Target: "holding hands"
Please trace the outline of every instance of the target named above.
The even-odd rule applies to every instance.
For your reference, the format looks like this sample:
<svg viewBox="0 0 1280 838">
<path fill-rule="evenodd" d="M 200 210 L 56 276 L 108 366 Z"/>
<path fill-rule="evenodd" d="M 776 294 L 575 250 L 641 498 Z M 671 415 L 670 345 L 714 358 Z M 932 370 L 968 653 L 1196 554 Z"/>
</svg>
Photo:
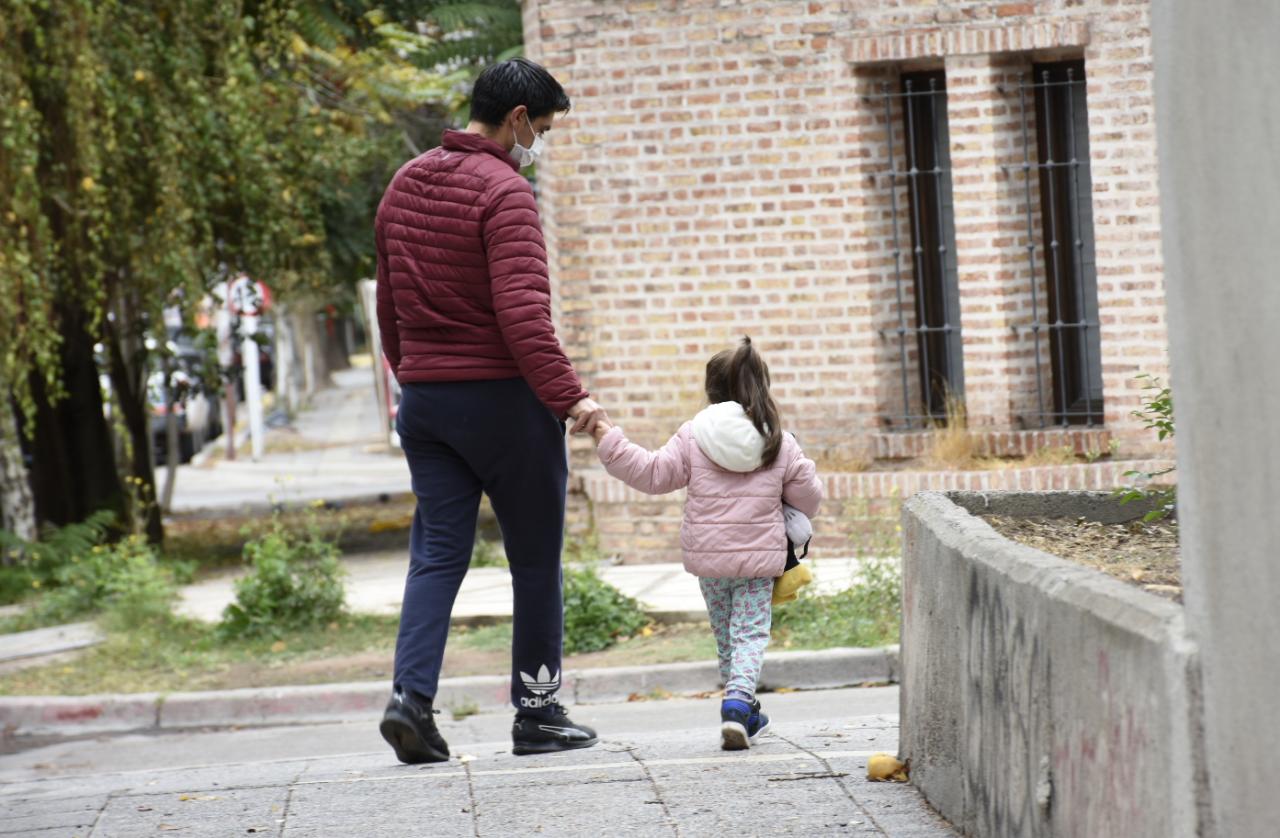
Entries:
<svg viewBox="0 0 1280 838">
<path fill-rule="evenodd" d="M 598 442 L 612 426 L 605 410 L 591 398 L 585 398 L 578 402 L 569 409 L 568 416 L 574 420 L 570 429 L 571 433 L 587 433 L 593 435 Z"/>
</svg>

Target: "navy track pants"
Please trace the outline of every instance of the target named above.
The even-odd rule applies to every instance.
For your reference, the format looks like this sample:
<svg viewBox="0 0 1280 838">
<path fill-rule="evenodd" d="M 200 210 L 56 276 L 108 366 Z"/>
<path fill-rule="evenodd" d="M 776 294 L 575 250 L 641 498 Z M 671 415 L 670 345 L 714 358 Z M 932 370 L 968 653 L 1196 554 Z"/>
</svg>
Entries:
<svg viewBox="0 0 1280 838">
<path fill-rule="evenodd" d="M 396 425 L 409 466 L 417 507 L 410 535 L 410 560 L 395 656 L 395 687 L 435 697 L 454 602 L 471 558 L 482 491 L 489 497 L 501 529 L 513 586 L 512 701 L 518 711 L 537 711 L 551 704 L 560 685 L 563 620 L 561 562 L 568 468 L 564 425 L 538 399 L 523 378 L 488 381 L 404 384 Z"/>
</svg>

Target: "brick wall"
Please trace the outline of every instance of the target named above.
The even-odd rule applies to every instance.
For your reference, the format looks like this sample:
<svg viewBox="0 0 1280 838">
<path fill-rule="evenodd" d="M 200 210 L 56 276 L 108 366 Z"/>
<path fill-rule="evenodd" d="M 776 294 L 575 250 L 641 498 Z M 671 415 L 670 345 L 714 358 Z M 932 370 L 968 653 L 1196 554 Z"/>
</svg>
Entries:
<svg viewBox="0 0 1280 838">
<path fill-rule="evenodd" d="M 865 455 L 902 401 L 892 226 L 910 243 L 905 196 L 899 186 L 897 219 L 884 175 L 888 138 L 903 125 L 896 111 L 886 120 L 873 94 L 905 70 L 945 68 L 966 397 L 971 424 L 992 431 L 1016 431 L 1036 405 L 1031 283 L 1044 281 L 1043 255 L 1027 259 L 1026 208 L 1039 225 L 1038 184 L 1024 182 L 1020 169 L 1023 112 L 1015 88 L 1034 60 L 1085 59 L 1106 429 L 1123 454 L 1150 454 L 1149 437 L 1129 414 L 1139 405 L 1138 372 L 1167 376 L 1147 0 L 1041 0 L 1037 2 L 712 0 L 524 0 L 527 53 L 553 70 L 572 96 L 575 109 L 553 132 L 539 178 L 561 334 L 591 390 L 637 442 L 658 446 L 702 405 L 702 368 L 709 356 L 749 332 L 769 361 L 784 419 L 810 452 L 829 462 Z M 651 520 L 640 509 L 596 510 L 599 527 L 611 516 Z M 575 465 L 590 466 L 594 459 L 585 440 L 573 442 Z M 909 307 L 912 269 L 908 253 L 902 264 Z M 917 372 L 909 365 L 908 386 L 919 400 Z M 1045 345 L 1038 373 L 1050 378 Z"/>
</svg>

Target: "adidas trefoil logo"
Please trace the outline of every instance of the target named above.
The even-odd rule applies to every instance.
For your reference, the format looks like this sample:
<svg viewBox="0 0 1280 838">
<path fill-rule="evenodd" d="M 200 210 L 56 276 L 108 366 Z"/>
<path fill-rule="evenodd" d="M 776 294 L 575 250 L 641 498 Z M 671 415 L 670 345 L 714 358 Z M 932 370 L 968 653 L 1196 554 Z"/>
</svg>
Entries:
<svg viewBox="0 0 1280 838">
<path fill-rule="evenodd" d="M 553 676 L 545 664 L 539 668 L 536 678 L 521 670 L 519 674 L 525 687 L 534 694 L 534 698 L 521 697 L 520 702 L 522 706 L 529 708 L 536 708 L 548 706 L 555 701 L 553 694 L 560 688 L 560 673 L 558 669 Z"/>
<path fill-rule="evenodd" d="M 541 695 L 556 691 L 560 685 L 560 674 L 558 670 L 553 678 L 545 664 L 540 667 L 536 678 L 521 670 L 520 675 L 524 684 L 531 692 Z"/>
</svg>

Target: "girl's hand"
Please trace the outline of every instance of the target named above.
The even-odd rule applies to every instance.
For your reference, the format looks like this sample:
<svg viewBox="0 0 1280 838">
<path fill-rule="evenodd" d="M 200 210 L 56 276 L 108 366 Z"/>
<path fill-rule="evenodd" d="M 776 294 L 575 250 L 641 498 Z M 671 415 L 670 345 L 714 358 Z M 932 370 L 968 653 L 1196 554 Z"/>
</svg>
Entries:
<svg viewBox="0 0 1280 838">
<path fill-rule="evenodd" d="M 594 438 L 597 443 L 601 442 L 604 437 L 614 426 L 607 418 L 602 418 L 597 421 L 592 431 Z"/>
</svg>

